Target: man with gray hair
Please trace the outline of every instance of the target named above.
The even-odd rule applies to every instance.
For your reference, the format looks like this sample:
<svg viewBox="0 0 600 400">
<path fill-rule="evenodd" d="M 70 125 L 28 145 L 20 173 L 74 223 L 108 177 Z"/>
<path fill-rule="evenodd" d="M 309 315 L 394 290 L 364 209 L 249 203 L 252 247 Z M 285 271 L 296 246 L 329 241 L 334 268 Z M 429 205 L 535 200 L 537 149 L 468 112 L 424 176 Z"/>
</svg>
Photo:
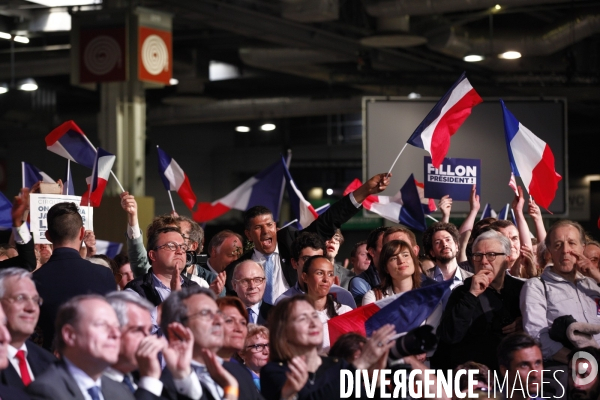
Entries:
<svg viewBox="0 0 600 400">
<path fill-rule="evenodd" d="M 216 297 L 212 291 L 196 286 L 191 286 L 171 294 L 165 301 L 162 306 L 161 329 L 166 332 L 174 325 L 181 325 L 191 332 L 194 341 L 191 365 L 197 375 L 203 390 L 208 392 L 213 399 L 222 399 L 229 393 L 239 393 L 238 399 L 262 399 L 248 371 L 241 364 L 234 362 L 225 362 L 216 356 L 217 351 L 223 346 L 224 331 L 223 326 L 224 322 L 222 314 L 215 301 Z M 169 371 L 165 370 L 163 374 L 163 380 L 166 386 L 170 386 L 167 377 Z M 169 341 L 177 340 L 176 335 L 169 335 Z M 207 365 L 211 366 L 212 373 L 207 369 Z"/>
<path fill-rule="evenodd" d="M 519 305 L 519 295 L 524 282 L 505 273 L 510 261 L 511 248 L 509 239 L 496 231 L 488 231 L 477 237 L 473 244 L 473 261 L 476 274 L 466 279 L 462 285 L 455 288 L 449 298 L 440 324 L 437 330 L 439 344 L 431 365 L 437 369 L 452 369 L 468 361 L 474 361 L 486 365 L 492 369 L 498 370 L 498 361 L 496 355 L 496 349 L 504 337 L 510 333 L 522 330 L 522 320 Z"/>
<path fill-rule="evenodd" d="M 9 363 L 8 367 L 0 372 L 0 382 L 6 385 L 23 389 L 39 375 L 43 373 L 56 359 L 50 352 L 38 346 L 28 339 L 34 331 L 39 317 L 42 300 L 39 295 L 29 272 L 21 268 L 13 268 L 0 270 L 0 302 L 6 315 L 7 327 L 11 337 L 8 347 L 8 357 Z"/>
<path fill-rule="evenodd" d="M 265 289 L 265 283 L 266 277 L 262 266 L 253 260 L 245 260 L 235 266 L 232 281 L 233 288 L 242 302 L 247 309 L 249 318 L 249 323 L 259 324 L 264 326 L 267 322 L 269 312 L 272 307 L 272 305 L 262 301 Z"/>
<path fill-rule="evenodd" d="M 106 299 L 115 311 L 120 325 L 121 337 L 118 361 L 104 371 L 104 376 L 122 384 L 133 393 L 136 399 L 159 399 L 163 390 L 163 384 L 160 380 L 162 368 L 157 354 L 162 351 L 167 365 L 174 377 L 185 377 L 176 381 L 176 388 L 182 388 L 179 393 L 190 398 L 199 398 L 201 394 L 201 388 L 194 374 L 190 368 L 192 341 L 187 342 L 188 349 L 183 346 L 169 348 L 166 339 L 151 335 L 152 326 L 151 313 L 154 307 L 150 302 L 129 291 L 118 291 L 107 294 Z M 188 357 L 186 370 L 181 371 L 176 361 L 184 359 Z M 136 369 L 138 373 L 132 374 Z"/>
</svg>

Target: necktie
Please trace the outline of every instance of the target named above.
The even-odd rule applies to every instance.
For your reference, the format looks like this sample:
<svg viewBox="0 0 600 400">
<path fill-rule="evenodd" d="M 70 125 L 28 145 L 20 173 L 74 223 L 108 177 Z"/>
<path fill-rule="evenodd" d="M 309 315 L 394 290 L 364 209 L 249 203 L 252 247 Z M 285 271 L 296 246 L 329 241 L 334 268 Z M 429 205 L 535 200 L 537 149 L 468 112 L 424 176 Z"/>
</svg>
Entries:
<svg viewBox="0 0 600 400">
<path fill-rule="evenodd" d="M 252 308 L 247 308 L 249 318 L 249 322 L 255 324 L 256 324 L 256 321 L 255 314 Z"/>
<path fill-rule="evenodd" d="M 100 400 L 100 394 L 99 396 L 100 390 L 98 386 L 93 386 L 87 389 L 87 390 L 92 400 Z"/>
<path fill-rule="evenodd" d="M 28 386 L 31 382 L 32 381 L 30 376 L 29 373 L 25 356 L 25 354 L 24 350 L 18 350 L 15 357 L 18 359 L 19 363 L 19 368 L 21 376 L 21 378 L 25 386 Z"/>
<path fill-rule="evenodd" d="M 130 375 L 124 375 L 123 382 L 128 388 L 132 393 L 135 393 L 135 389 L 129 376 Z"/>
<path fill-rule="evenodd" d="M 274 263 L 273 259 L 274 253 L 265 256 L 266 258 L 264 265 L 264 269 L 266 278 L 266 286 L 264 295 L 263 300 L 269 304 L 274 305 L 273 287 Z"/>
</svg>

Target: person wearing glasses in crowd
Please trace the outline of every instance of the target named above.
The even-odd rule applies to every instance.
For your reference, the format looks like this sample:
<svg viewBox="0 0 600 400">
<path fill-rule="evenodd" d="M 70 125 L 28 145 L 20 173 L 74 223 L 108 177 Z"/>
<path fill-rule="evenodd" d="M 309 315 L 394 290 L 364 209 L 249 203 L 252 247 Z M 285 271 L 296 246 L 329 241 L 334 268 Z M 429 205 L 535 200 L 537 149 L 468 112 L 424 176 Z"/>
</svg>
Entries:
<svg viewBox="0 0 600 400">
<path fill-rule="evenodd" d="M 253 324 L 266 325 L 269 313 L 272 305 L 262 301 L 265 289 L 265 276 L 263 268 L 261 265 L 251 260 L 245 260 L 236 266 L 234 270 L 234 276 L 232 282 L 233 287 L 238 297 L 244 305 L 248 314 L 248 322 Z"/>
<path fill-rule="evenodd" d="M 360 356 L 351 364 L 342 359 L 319 356 L 326 334 L 318 312 L 313 306 L 306 296 L 300 295 L 280 300 L 274 307 L 269 321 L 270 343 L 270 361 L 261 370 L 260 378 L 262 395 L 266 400 L 295 399 L 340 399 L 340 370 L 351 370 L 353 375 L 355 369 L 380 369 L 385 367 L 389 350 L 393 345 L 395 332 L 393 325 L 386 325 L 374 332 L 364 345 Z M 320 256 L 314 260 L 327 260 Z"/>
<path fill-rule="evenodd" d="M 148 259 L 152 266 L 148 272 L 128 283 L 125 288 L 136 293 L 157 307 L 167 298 L 171 292 L 187 287 L 199 285 L 181 274 L 185 266 L 187 247 L 178 227 L 166 227 L 154 231 L 148 240 Z M 153 332 L 158 331 L 158 323 L 157 308 L 152 311 Z"/>
<path fill-rule="evenodd" d="M 472 245 L 472 258 L 475 268 L 475 275 L 466 279 L 462 285 L 455 288 L 449 298 L 440 324 L 437 330 L 439 341 L 438 348 L 432 359 L 432 365 L 437 369 L 453 369 L 458 365 L 472 360 L 498 371 L 498 361 L 496 355 L 496 349 L 504 337 L 513 332 L 522 331 L 522 322 L 519 299 L 524 282 L 507 274 L 506 270 L 510 264 L 511 244 L 507 237 L 495 231 L 491 230 L 480 234 Z"/>
<path fill-rule="evenodd" d="M 231 296 L 226 296 L 217 299 L 217 304 L 223 316 L 223 345 L 216 354 L 226 361 L 230 361 L 236 353 L 244 348 L 244 342 L 247 336 L 248 314 L 244 305 L 239 298 Z"/>
<path fill-rule="evenodd" d="M 329 239 L 325 241 L 326 247 L 326 255 L 334 266 L 334 273 L 339 285 L 348 291 L 348 286 L 350 281 L 354 276 L 353 272 L 346 268 L 341 264 L 335 261 L 335 257 L 336 257 L 339 251 L 340 246 L 344 243 L 344 238 L 342 234 L 340 229 L 338 228 L 333 236 Z"/>
<path fill-rule="evenodd" d="M 51 353 L 33 343 L 29 338 L 33 333 L 40 314 L 40 306 L 43 302 L 37 291 L 35 284 L 31 279 L 31 273 L 21 268 L 13 268 L 0 271 L 0 302 L 6 315 L 6 326 L 11 338 L 8 347 L 8 358 L 10 362 L 7 368 L 0 372 L 0 383 L 18 388 L 23 389 L 57 360 Z"/>
<path fill-rule="evenodd" d="M 334 280 L 334 267 L 326 256 L 317 255 L 311 257 L 304 263 L 303 268 L 302 279 L 306 285 L 307 289 L 307 293 L 306 297 L 317 311 L 319 317 L 323 325 L 323 343 L 321 351 L 323 355 L 328 352 L 330 346 L 327 320 L 353 310 L 349 306 L 341 304 L 329 293 Z"/>
<path fill-rule="evenodd" d="M 248 324 L 248 331 L 243 349 L 237 353 L 252 376 L 254 383 L 260 392 L 260 370 L 268 362 L 270 353 L 269 346 L 269 330 L 264 326 L 253 324 Z"/>
</svg>

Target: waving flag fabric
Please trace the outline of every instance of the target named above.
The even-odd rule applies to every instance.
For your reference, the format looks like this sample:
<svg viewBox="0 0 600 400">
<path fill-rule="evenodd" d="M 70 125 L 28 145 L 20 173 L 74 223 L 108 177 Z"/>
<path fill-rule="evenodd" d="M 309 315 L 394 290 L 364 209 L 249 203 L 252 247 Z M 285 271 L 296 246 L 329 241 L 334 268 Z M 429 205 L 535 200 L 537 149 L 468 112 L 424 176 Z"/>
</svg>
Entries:
<svg viewBox="0 0 600 400">
<path fill-rule="evenodd" d="M 432 158 L 432 162 L 435 168 L 439 168 L 450 147 L 450 139 L 470 114 L 472 108 L 483 101 L 473 88 L 464 72 L 447 93 L 443 96 L 417 128 L 408 140 L 408 143 L 416 147 L 422 148 L 430 153 Z"/>
<path fill-rule="evenodd" d="M 297 224 L 300 230 L 308 226 L 318 218 L 318 214 L 310 203 L 304 198 L 302 194 L 296 186 L 282 156 L 282 161 L 284 168 L 286 182 L 286 186 L 292 212 L 298 221 Z"/>
<path fill-rule="evenodd" d="M 421 325 L 433 312 L 440 303 L 446 292 L 450 290 L 451 280 L 449 280 L 385 298 L 365 306 L 359 307 L 349 312 L 333 318 L 327 321 L 331 346 L 343 333 L 356 332 L 368 337 L 375 331 L 386 324 L 394 324 L 397 333 L 407 332 Z"/>
<path fill-rule="evenodd" d="M 486 203 L 481 215 L 480 220 L 484 220 L 482 219 L 487 218 L 493 217 L 491 218 L 497 218 L 498 214 L 494 211 L 490 203 Z"/>
<path fill-rule="evenodd" d="M 93 168 L 92 176 L 88 180 L 88 188 L 82 197 L 81 202 L 81 206 L 87 206 L 88 202 L 93 207 L 99 207 L 101 202 L 102 196 L 107 184 L 113 164 L 116 158 L 114 155 L 101 148 L 98 148 L 97 155 Z M 91 191 L 91 197 L 90 194 L 90 189 Z"/>
<path fill-rule="evenodd" d="M 515 176 L 520 176 L 528 191 L 538 205 L 548 209 L 554 198 L 559 182 L 562 178 L 555 170 L 555 162 L 553 154 L 549 146 L 520 123 L 505 106 L 504 102 L 500 100 L 502 106 L 508 155 L 512 171 Z"/>
<path fill-rule="evenodd" d="M 11 214 L 12 204 L 1 191 L 0 194 L 0 230 L 7 230 L 12 228 L 12 218 Z"/>
<path fill-rule="evenodd" d="M 197 200 L 197 198 L 193 191 L 188 177 L 178 163 L 165 152 L 157 146 L 159 165 L 159 174 L 166 190 L 169 191 L 171 190 L 176 191 L 186 206 L 191 210 L 192 210 Z"/>
<path fill-rule="evenodd" d="M 96 156 L 96 152 L 94 148 L 88 140 L 82 130 L 76 125 L 74 121 L 67 121 L 48 134 L 45 139 L 48 150 L 84 166 L 88 168 L 93 169 Z"/>
<path fill-rule="evenodd" d="M 400 223 L 417 230 L 424 231 L 427 229 L 425 218 L 424 206 L 421 202 L 421 198 L 417 189 L 416 182 L 412 173 L 403 186 L 397 194 L 393 196 L 387 196 L 369 195 L 362 203 L 364 208 L 396 223 Z M 344 195 L 357 189 L 362 183 L 356 178 L 344 191 Z"/>
<path fill-rule="evenodd" d="M 55 181 L 48 175 L 33 165 L 26 162 L 22 162 L 23 182 L 23 187 L 31 188 L 34 184 L 40 181 L 50 183 L 55 183 Z"/>
<path fill-rule="evenodd" d="M 284 173 L 285 164 L 279 158 L 275 163 L 243 183 L 226 196 L 211 203 L 205 202 L 198 203 L 197 209 L 193 214 L 193 219 L 198 223 L 206 222 L 221 216 L 233 209 L 245 211 L 254 206 L 259 205 L 265 206 L 272 211 L 273 219 L 277 222 L 279 215 L 279 208 L 281 196 L 282 185 L 284 181 Z"/>
<path fill-rule="evenodd" d="M 104 240 L 96 240 L 96 254 L 102 254 L 112 259 L 121 252 L 123 245 L 122 243 L 106 241 Z"/>
</svg>

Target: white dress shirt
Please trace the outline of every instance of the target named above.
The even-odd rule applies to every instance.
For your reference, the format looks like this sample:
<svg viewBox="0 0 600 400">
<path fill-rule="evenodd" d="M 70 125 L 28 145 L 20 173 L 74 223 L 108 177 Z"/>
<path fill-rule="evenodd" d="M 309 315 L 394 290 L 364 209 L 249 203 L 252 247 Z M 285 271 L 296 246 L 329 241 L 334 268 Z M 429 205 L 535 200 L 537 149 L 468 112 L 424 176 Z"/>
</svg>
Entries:
<svg viewBox="0 0 600 400">
<path fill-rule="evenodd" d="M 274 268 L 273 279 L 273 299 L 277 299 L 281 295 L 290 288 L 288 284 L 284 277 L 281 265 L 281 261 L 279 255 L 278 245 L 277 245 L 274 252 L 273 263 Z M 260 252 L 255 248 L 251 258 L 251 259 L 258 263 L 262 266 L 264 271 L 266 259 L 265 255 Z"/>
<path fill-rule="evenodd" d="M 8 358 L 11 363 L 17 372 L 18 376 L 22 378 L 20 370 L 19 361 L 16 355 L 19 350 L 23 350 L 25 354 L 25 359 L 30 377 L 33 382 L 34 376 L 28 361 L 26 357 L 28 354 L 28 350 L 24 342 L 23 345 L 18 349 L 9 344 L 8 347 Z"/>
<path fill-rule="evenodd" d="M 100 389 L 99 394 L 100 400 L 104 400 L 104 398 L 101 389 L 101 378 L 94 380 L 82 370 L 76 366 L 65 357 L 63 357 L 69 372 L 76 382 L 83 396 L 87 400 L 92 400 L 92 399 L 88 392 L 88 389 L 94 386 L 96 386 Z"/>
</svg>

